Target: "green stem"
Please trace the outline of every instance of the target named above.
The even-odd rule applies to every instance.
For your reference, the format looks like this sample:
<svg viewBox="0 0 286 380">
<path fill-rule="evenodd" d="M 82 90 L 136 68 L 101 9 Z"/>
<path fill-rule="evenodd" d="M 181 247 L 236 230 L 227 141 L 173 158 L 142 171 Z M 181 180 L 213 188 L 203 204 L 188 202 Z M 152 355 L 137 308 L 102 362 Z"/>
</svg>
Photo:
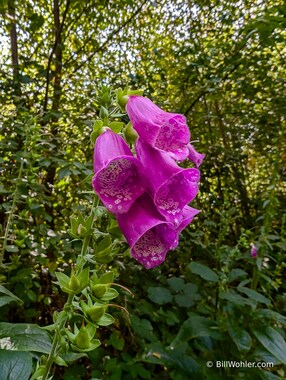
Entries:
<svg viewBox="0 0 286 380">
<path fill-rule="evenodd" d="M 0 267 L 4 266 L 3 265 L 4 256 L 7 245 L 8 238 L 10 227 L 13 221 L 14 211 L 15 213 L 16 204 L 18 196 L 18 190 L 19 182 L 22 176 L 24 162 L 22 159 L 21 163 L 16 183 L 16 187 L 14 191 L 13 198 L 13 200 L 11 208 L 7 222 L 3 239 L 3 244 L 2 249 L 0 253 Z"/>
<path fill-rule="evenodd" d="M 255 266 L 253 271 L 253 275 L 251 284 L 251 288 L 252 290 L 256 290 L 259 280 L 259 271 L 257 267 L 258 266 Z"/>
<path fill-rule="evenodd" d="M 42 380 L 46 380 L 48 378 L 52 365 L 57 354 L 58 343 L 61 335 L 60 335 L 62 330 L 65 326 L 66 323 L 68 319 L 68 314 L 66 313 L 63 318 L 61 318 L 59 325 L 56 329 L 52 345 L 45 368 L 45 371 Z M 70 294 L 67 301 L 64 306 L 64 310 L 65 309 L 69 308 L 72 304 L 74 298 L 74 294 Z"/>
<path fill-rule="evenodd" d="M 74 298 L 74 294 L 69 294 L 68 300 L 66 302 L 63 309 L 67 311 L 57 322 L 58 325 L 55 328 L 55 333 L 52 345 L 45 368 L 44 375 L 42 376 L 42 380 L 46 380 L 48 377 L 52 366 L 56 356 L 57 356 L 58 343 L 60 339 L 61 333 L 65 327 L 66 324 L 69 318 L 69 314 L 68 312 L 71 308 Z M 81 272 L 85 263 L 84 257 L 88 250 L 91 235 L 87 235 L 83 240 L 81 252 L 77 260 L 75 267 L 75 275 L 78 276 Z M 95 197 L 93 203 L 91 214 L 93 213 L 93 208 L 97 206 L 99 202 L 99 198 Z M 93 225 L 93 221 L 91 227 L 91 229 Z"/>
</svg>

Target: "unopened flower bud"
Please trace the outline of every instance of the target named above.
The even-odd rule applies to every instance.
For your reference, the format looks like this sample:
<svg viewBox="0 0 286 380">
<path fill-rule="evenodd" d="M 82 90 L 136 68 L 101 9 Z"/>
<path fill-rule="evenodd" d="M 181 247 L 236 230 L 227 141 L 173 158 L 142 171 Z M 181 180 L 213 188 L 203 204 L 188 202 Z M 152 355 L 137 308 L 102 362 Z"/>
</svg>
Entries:
<svg viewBox="0 0 286 380">
<path fill-rule="evenodd" d="M 96 284 L 92 287 L 92 291 L 94 295 L 98 298 L 99 298 L 103 297 L 107 290 L 108 286 L 104 284 Z"/>
<path fill-rule="evenodd" d="M 69 284 L 69 289 L 73 291 L 77 291 L 80 287 L 80 282 L 77 277 L 73 274 L 70 279 Z"/>
<path fill-rule="evenodd" d="M 133 127 L 131 123 L 129 122 L 125 128 L 123 132 L 124 133 L 124 137 L 127 142 L 131 144 L 134 144 L 138 137 L 138 133 L 136 131 Z"/>
<path fill-rule="evenodd" d="M 75 342 L 78 348 L 79 347 L 81 349 L 85 349 L 90 347 L 90 337 L 88 332 L 85 326 L 82 326 L 75 339 Z"/>
<path fill-rule="evenodd" d="M 106 310 L 106 306 L 94 306 L 89 309 L 88 309 L 86 314 L 87 314 L 91 321 L 96 322 L 103 316 Z"/>
<path fill-rule="evenodd" d="M 251 244 L 251 250 L 250 254 L 252 258 L 257 258 L 258 254 L 258 251 L 256 246 L 252 243 Z"/>
<path fill-rule="evenodd" d="M 121 106 L 119 107 L 125 108 L 126 105 L 128 101 L 128 95 L 124 95 L 118 98 L 118 104 Z"/>
</svg>

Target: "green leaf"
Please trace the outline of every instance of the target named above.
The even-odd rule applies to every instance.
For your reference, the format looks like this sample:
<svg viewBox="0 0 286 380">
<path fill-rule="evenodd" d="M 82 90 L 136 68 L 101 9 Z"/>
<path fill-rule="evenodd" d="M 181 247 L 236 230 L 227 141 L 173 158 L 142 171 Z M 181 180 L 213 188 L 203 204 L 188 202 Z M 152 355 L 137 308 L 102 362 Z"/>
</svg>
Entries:
<svg viewBox="0 0 286 380">
<path fill-rule="evenodd" d="M 147 346 L 146 354 L 144 356 L 144 361 L 148 363 L 157 364 L 163 365 L 165 367 L 170 368 L 174 367 L 179 368 L 184 371 L 184 378 L 188 379 L 192 378 L 197 379 L 196 374 L 199 369 L 199 365 L 195 360 L 180 349 L 174 348 L 170 350 L 167 350 L 163 347 L 156 343 L 154 343 Z"/>
<path fill-rule="evenodd" d="M 252 352 L 250 361 L 253 357 L 253 361 L 260 361 L 269 362 L 273 363 L 274 366 L 280 364 L 280 361 L 275 357 L 268 351 L 266 351 L 263 347 L 259 346 L 260 347 L 256 349 Z"/>
<path fill-rule="evenodd" d="M 148 296 L 150 300 L 157 304 L 162 305 L 168 303 L 172 301 L 172 297 L 171 293 L 168 289 L 161 287 L 150 287 L 148 290 Z"/>
<path fill-rule="evenodd" d="M 237 290 L 245 294 L 250 298 L 258 302 L 263 303 L 267 305 L 271 304 L 271 301 L 261 294 L 254 290 L 246 287 L 240 286 L 239 287 L 238 285 Z"/>
<path fill-rule="evenodd" d="M 15 245 L 7 245 L 6 244 L 5 249 L 7 252 L 15 253 L 19 251 L 19 248 Z"/>
<path fill-rule="evenodd" d="M 80 353 L 68 352 L 64 354 L 61 354 L 62 359 L 68 364 L 73 362 L 81 358 L 86 357 L 87 357 L 87 354 L 83 353 Z"/>
<path fill-rule="evenodd" d="M 1 307 L 14 301 L 15 301 L 15 299 L 9 296 L 1 296 L 0 299 L 0 307 Z"/>
<path fill-rule="evenodd" d="M 192 271 L 192 273 L 196 274 L 203 278 L 205 280 L 213 282 L 218 282 L 218 276 L 213 270 L 206 266 L 200 263 L 196 262 L 192 262 L 186 267 Z"/>
<path fill-rule="evenodd" d="M 170 287 L 173 291 L 178 292 L 184 289 L 185 283 L 183 279 L 178 277 L 171 277 L 173 278 L 169 278 L 167 281 Z"/>
<path fill-rule="evenodd" d="M 50 337 L 46 331 L 41 329 L 37 325 L 20 323 L 21 324 L 17 324 L 2 322 L 0 325 L 0 349 L 4 349 L 18 351 L 32 351 L 44 353 L 49 354 L 51 347 L 51 341 Z"/>
<path fill-rule="evenodd" d="M 0 373 L 0 380 L 29 380 L 32 370 L 32 355 L 27 352 L 20 352 L 4 350 L 0 349 L 0 366 L 1 370 Z"/>
<path fill-rule="evenodd" d="M 255 312 L 254 318 L 261 318 L 261 317 L 269 319 L 282 324 L 285 325 L 286 325 L 286 317 L 277 312 L 274 311 L 269 309 L 257 309 Z"/>
<path fill-rule="evenodd" d="M 249 351 L 252 345 L 252 339 L 248 332 L 239 326 L 234 324 L 229 324 L 228 326 L 228 330 L 229 334 L 233 340 L 237 347 L 239 351 L 245 353 Z"/>
<path fill-rule="evenodd" d="M 232 289 L 227 292 L 223 292 L 219 293 L 219 298 L 225 300 L 226 300 L 234 304 L 241 306 L 245 305 L 249 305 L 252 306 L 253 310 L 256 307 L 257 303 L 256 301 L 248 298 L 243 297 L 233 290 Z"/>
<path fill-rule="evenodd" d="M 286 343 L 284 339 L 278 331 L 273 328 L 269 326 L 264 326 L 263 329 L 259 330 L 255 328 L 252 329 L 253 334 L 255 335 L 259 342 L 263 345 L 265 349 L 275 356 L 281 362 L 286 365 Z"/>
<path fill-rule="evenodd" d="M 125 342 L 121 335 L 120 331 L 115 331 L 110 335 L 109 339 L 112 346 L 117 349 L 122 351 L 124 347 Z"/>
<path fill-rule="evenodd" d="M 156 339 L 153 333 L 153 327 L 150 321 L 146 319 L 141 319 L 135 315 L 131 315 L 130 319 L 131 319 L 132 328 L 133 328 L 136 334 L 140 337 L 152 342 L 156 341 Z"/>
<path fill-rule="evenodd" d="M 193 305 L 196 301 L 201 299 L 201 297 L 198 293 L 198 286 L 195 284 L 186 283 L 184 287 L 182 292 L 181 293 L 174 296 L 175 302 L 181 307 L 189 307 Z"/>
<path fill-rule="evenodd" d="M 20 299 L 6 288 L 4 286 L 0 285 L 0 293 L 7 295 L 5 296 L 1 296 L 0 299 L 0 307 L 4 305 L 14 301 L 20 303 L 20 304 L 24 302 Z"/>
<path fill-rule="evenodd" d="M 236 269 L 232 269 L 229 274 L 229 282 L 231 282 L 235 280 L 240 279 L 242 277 L 247 277 L 247 272 L 239 268 L 234 268 Z"/>
<path fill-rule="evenodd" d="M 184 342 L 198 337 L 211 336 L 217 338 L 220 336 L 217 330 L 217 326 L 215 321 L 208 319 L 208 318 L 196 315 L 192 315 L 183 324 L 180 329 L 176 337 L 171 344 L 170 347 L 175 347 L 180 344 Z"/>
</svg>

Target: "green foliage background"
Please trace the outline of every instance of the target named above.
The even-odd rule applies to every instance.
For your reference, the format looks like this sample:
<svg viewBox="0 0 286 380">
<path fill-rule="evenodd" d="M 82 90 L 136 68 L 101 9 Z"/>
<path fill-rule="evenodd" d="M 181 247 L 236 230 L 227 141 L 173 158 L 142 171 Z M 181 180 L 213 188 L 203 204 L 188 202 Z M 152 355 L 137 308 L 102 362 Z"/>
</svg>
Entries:
<svg viewBox="0 0 286 380">
<path fill-rule="evenodd" d="M 180 247 L 169 255 L 164 265 L 149 272 L 129 258 L 119 257 L 112 264 L 116 269 L 119 283 L 129 288 L 135 295 L 132 299 L 122 290 L 121 302 L 131 314 L 116 312 L 117 322 L 112 328 L 100 332 L 106 344 L 68 368 L 55 368 L 55 379 L 198 379 L 285 379 L 285 290 L 286 133 L 285 110 L 286 12 L 283 0 L 197 1 L 180 0 L 136 1 L 83 1 L 1 0 L 0 5 L 0 153 L 0 194 L 1 244 L 6 240 L 1 276 L 3 284 L 0 313 L 2 322 L 50 324 L 54 311 L 62 307 L 66 298 L 53 283 L 56 269 L 68 270 L 81 248 L 68 234 L 70 216 L 85 210 L 92 203 L 91 184 L 93 147 L 89 138 L 101 105 L 107 106 L 99 90 L 101 86 L 143 88 L 144 94 L 166 110 L 183 113 L 187 116 L 196 150 L 207 154 L 201 170 L 200 192 L 195 205 L 203 211 L 182 235 Z M 206 362 L 218 360 L 262 360 L 275 362 L 275 367 L 267 370 L 236 368 L 207 368 Z M 257 260 L 250 257 L 250 242 L 254 242 L 260 251 Z M 23 363 L 27 363 L 26 352 L 21 352 Z M 10 229 L 5 237 L 5 227 L 9 221 Z"/>
</svg>

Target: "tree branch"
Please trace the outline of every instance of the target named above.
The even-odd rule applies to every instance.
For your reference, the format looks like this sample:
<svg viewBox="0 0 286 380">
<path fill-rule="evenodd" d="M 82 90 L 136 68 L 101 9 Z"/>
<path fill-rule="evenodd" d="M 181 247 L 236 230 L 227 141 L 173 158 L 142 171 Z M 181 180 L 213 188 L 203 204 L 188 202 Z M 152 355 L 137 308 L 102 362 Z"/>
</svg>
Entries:
<svg viewBox="0 0 286 380">
<path fill-rule="evenodd" d="M 67 0 L 66 7 L 64 12 L 62 21 L 57 29 L 57 25 L 56 27 L 56 35 L 53 47 L 49 56 L 47 68 L 46 79 L 45 95 L 43 109 L 45 113 L 47 109 L 48 100 L 48 96 L 50 80 L 50 72 L 51 64 L 53 57 L 54 54 L 57 48 L 59 48 L 59 44 L 61 39 L 61 35 L 68 11 L 70 4 L 71 0 Z M 54 0 L 54 7 L 56 7 L 56 3 L 55 5 L 56 0 Z"/>
<path fill-rule="evenodd" d="M 209 90 L 207 89 L 205 90 L 200 92 L 194 100 L 188 107 L 185 111 L 184 114 L 187 115 L 195 105 L 201 98 L 202 97 L 208 93 L 209 93 Z M 222 78 L 221 81 L 225 81 L 242 63 L 243 62 L 239 61 L 232 67 L 232 69 L 227 72 Z M 248 37 L 247 39 L 243 45 L 239 47 L 239 49 L 230 57 L 226 59 L 224 63 L 228 60 L 232 60 L 245 46 L 248 40 Z M 261 44 L 259 42 L 257 46 L 255 46 L 255 50 Z"/>
<path fill-rule="evenodd" d="M 93 53 L 89 55 L 90 56 L 79 65 L 75 67 L 75 68 L 69 76 L 69 79 L 81 68 L 88 62 L 99 52 L 103 50 L 104 48 L 114 37 L 116 35 L 132 21 L 141 11 L 143 7 L 148 1 L 149 0 L 144 0 L 142 3 L 132 15 L 121 25 L 112 33 L 109 35 L 102 45 L 97 48 Z"/>
<path fill-rule="evenodd" d="M 17 34 L 15 18 L 15 4 L 14 0 L 9 0 L 8 3 L 8 11 L 12 21 L 11 22 L 10 36 L 11 46 L 11 54 L 13 70 L 13 79 L 15 83 L 19 80 L 19 64 L 18 51 Z M 15 94 L 18 96 L 22 95 L 21 94 L 21 88 L 19 84 L 15 87 Z"/>
</svg>

